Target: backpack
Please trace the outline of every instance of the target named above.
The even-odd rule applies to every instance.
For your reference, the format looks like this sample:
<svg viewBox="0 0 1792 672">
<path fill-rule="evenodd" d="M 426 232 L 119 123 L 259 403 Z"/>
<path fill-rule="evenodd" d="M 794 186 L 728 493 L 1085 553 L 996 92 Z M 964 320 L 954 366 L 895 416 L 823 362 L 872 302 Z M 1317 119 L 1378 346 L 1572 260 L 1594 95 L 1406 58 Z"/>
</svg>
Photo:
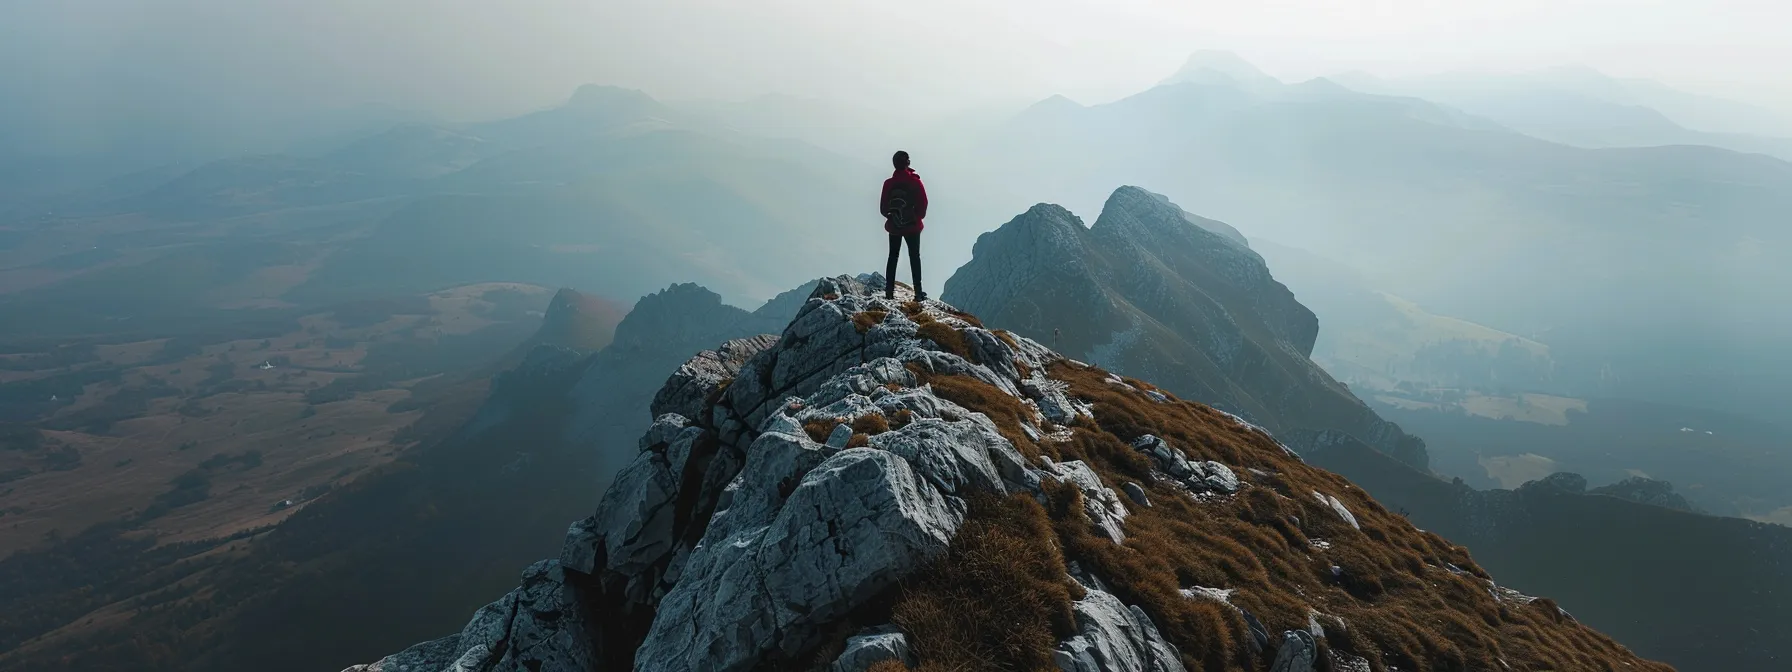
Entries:
<svg viewBox="0 0 1792 672">
<path fill-rule="evenodd" d="M 898 182 L 890 187 L 881 208 L 892 231 L 899 231 L 913 228 L 917 224 L 916 204 L 919 200 L 917 192 L 917 185 L 911 182 Z"/>
</svg>

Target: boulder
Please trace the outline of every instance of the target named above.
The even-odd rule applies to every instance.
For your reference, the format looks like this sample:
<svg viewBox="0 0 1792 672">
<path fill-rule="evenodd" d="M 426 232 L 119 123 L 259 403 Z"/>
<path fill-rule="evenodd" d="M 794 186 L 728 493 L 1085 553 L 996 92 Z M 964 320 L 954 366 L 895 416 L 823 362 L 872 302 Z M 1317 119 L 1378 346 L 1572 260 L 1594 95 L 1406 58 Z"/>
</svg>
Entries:
<svg viewBox="0 0 1792 672">
<path fill-rule="evenodd" d="M 844 650 L 830 667 L 830 672 L 865 672 L 874 664 L 886 661 L 895 661 L 908 668 L 914 668 L 919 662 L 910 647 L 906 635 L 894 626 L 887 625 L 865 631 L 848 638 Z"/>
<path fill-rule="evenodd" d="M 1059 643 L 1053 658 L 1063 672 L 1185 672 L 1178 651 L 1163 638 L 1147 614 L 1136 606 L 1125 605 L 1096 581 L 1084 580 L 1085 596 L 1072 604 L 1079 633 Z"/>
</svg>

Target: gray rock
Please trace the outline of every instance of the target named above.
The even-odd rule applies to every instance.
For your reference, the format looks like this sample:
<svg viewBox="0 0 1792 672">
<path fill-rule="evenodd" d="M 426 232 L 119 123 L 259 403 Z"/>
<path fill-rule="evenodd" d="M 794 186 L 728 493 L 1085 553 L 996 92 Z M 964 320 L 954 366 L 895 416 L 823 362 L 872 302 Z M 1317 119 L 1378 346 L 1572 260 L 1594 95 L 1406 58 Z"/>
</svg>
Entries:
<svg viewBox="0 0 1792 672">
<path fill-rule="evenodd" d="M 698 417 L 712 394 L 724 384 L 732 381 L 748 359 L 776 345 L 779 338 L 770 334 L 727 341 L 715 349 L 700 352 L 678 368 L 654 396 L 651 408 L 655 416 L 672 413 L 688 417 Z"/>
<path fill-rule="evenodd" d="M 586 672 L 595 668 L 595 656 L 584 618 L 584 605 L 579 602 L 576 591 L 564 584 L 564 574 L 556 561 L 537 562 L 525 572 L 522 584 L 514 594 L 516 606 L 502 656 L 491 669 L 495 672 Z"/>
<path fill-rule="evenodd" d="M 1134 440 L 1131 446 L 1149 456 L 1155 467 L 1194 492 L 1218 492 L 1226 494 L 1236 493 L 1243 485 L 1233 471 L 1225 465 L 1214 461 L 1191 460 L 1180 450 L 1157 436 L 1146 434 Z"/>
<path fill-rule="evenodd" d="M 828 438 L 826 443 L 830 448 L 839 449 L 844 449 L 850 441 L 853 434 L 851 426 L 847 424 L 841 424 L 835 426 Z"/>
<path fill-rule="evenodd" d="M 1305 631 L 1289 630 L 1284 633 L 1284 638 L 1271 668 L 1271 672 L 1313 672 L 1317 656 L 1317 645 L 1311 634 Z"/>
<path fill-rule="evenodd" d="M 1132 482 L 1128 482 L 1123 485 L 1123 489 L 1127 496 L 1140 506 L 1147 507 L 1151 506 L 1147 494 L 1139 484 Z"/>
<path fill-rule="evenodd" d="M 1085 596 L 1072 604 L 1079 633 L 1060 643 L 1054 653 L 1054 661 L 1063 672 L 1185 672 L 1175 647 L 1165 641 L 1147 614 L 1135 606 L 1128 607 L 1116 597 L 1102 589 L 1100 583 L 1092 581 L 1084 584 Z"/>
<path fill-rule="evenodd" d="M 896 661 L 909 668 L 917 667 L 918 661 L 910 647 L 905 634 L 898 627 L 887 625 L 866 631 L 848 638 L 845 649 L 830 667 L 830 672 L 864 672 L 877 663 L 890 660 Z"/>
<path fill-rule="evenodd" d="M 459 645 L 459 634 L 418 644 L 369 664 L 356 665 L 346 668 L 341 672 L 433 672 L 447 669 L 461 653 Z"/>
<path fill-rule="evenodd" d="M 1058 479 L 1075 485 L 1083 494 L 1085 512 L 1097 529 L 1116 544 L 1125 540 L 1123 521 L 1130 513 L 1113 490 L 1103 485 L 1099 477 L 1082 461 L 1067 461 L 1050 466 L 1054 475 Z"/>
<path fill-rule="evenodd" d="M 1255 651 L 1261 652 L 1269 648 L 1269 635 L 1267 630 L 1256 616 L 1247 609 L 1239 608 L 1240 612 L 1247 624 L 1251 637 L 1251 642 Z"/>
<path fill-rule="evenodd" d="M 936 492 L 918 479 L 906 461 L 886 451 L 860 448 L 842 451 L 808 472 L 773 519 L 763 526 L 750 525 L 763 511 L 738 512 L 742 519 L 720 529 L 731 534 L 712 540 L 709 534 L 693 554 L 683 578 L 664 599 L 637 657 L 639 669 L 745 670 L 774 649 L 792 653 L 813 645 L 821 630 L 815 626 L 844 614 L 944 550 L 963 518 Z M 778 479 L 738 481 L 744 489 L 774 487 Z M 752 499 L 736 495 L 737 506 L 751 506 Z M 752 452 L 745 475 L 755 468 Z"/>
<path fill-rule="evenodd" d="M 1373 668 L 1367 659 L 1354 655 L 1331 650 L 1330 655 L 1334 672 L 1373 672 Z"/>
<path fill-rule="evenodd" d="M 1230 468 L 1221 463 L 1213 461 L 1191 461 L 1190 465 L 1194 471 L 1191 480 L 1199 479 L 1200 489 L 1222 492 L 1228 494 L 1236 493 L 1242 486 L 1238 477 Z"/>
<path fill-rule="evenodd" d="M 584 618 L 585 606 L 565 583 L 565 575 L 555 560 L 537 562 L 524 572 L 520 586 L 497 601 L 480 608 L 460 633 L 421 644 L 368 665 L 350 667 L 343 672 L 585 672 L 594 668 L 595 659 Z"/>
<path fill-rule="evenodd" d="M 1315 491 L 1313 494 L 1318 502 L 1322 505 L 1330 508 L 1354 528 L 1360 529 L 1360 526 L 1356 518 L 1340 500 L 1333 496 Z"/>
<path fill-rule="evenodd" d="M 1014 452 L 1013 458 L 1019 459 L 1019 455 L 1008 441 L 997 433 L 992 425 L 982 425 L 969 419 L 950 422 L 938 419 L 927 418 L 915 421 L 899 430 L 871 437 L 870 446 L 898 455 L 911 464 L 931 484 L 945 494 L 962 495 L 974 490 L 1005 492 L 1001 477 L 990 455 L 997 452 Z"/>
<path fill-rule="evenodd" d="M 1132 442 L 1132 447 L 1148 455 L 1159 470 L 1178 480 L 1184 479 L 1194 473 L 1185 455 L 1162 439 L 1154 435 L 1147 434 L 1139 437 Z"/>
<path fill-rule="evenodd" d="M 606 569 L 627 574 L 639 573 L 662 559 L 672 551 L 672 530 L 675 496 L 679 482 L 661 452 L 649 450 L 638 454 L 635 460 L 619 474 L 604 495 L 593 518 L 595 531 L 604 544 Z"/>
<path fill-rule="evenodd" d="M 1017 354 L 1014 349 L 1009 346 L 991 331 L 979 327 L 969 326 L 961 331 L 973 361 L 990 369 L 995 373 L 1012 382 L 1019 380 L 1021 376 L 1016 366 Z"/>
<path fill-rule="evenodd" d="M 602 543 L 602 536 L 597 532 L 595 517 L 587 517 L 571 524 L 562 545 L 561 564 L 564 569 L 590 575 L 596 570 L 597 546 Z"/>
<path fill-rule="evenodd" d="M 1038 407 L 1042 416 L 1054 423 L 1061 425 L 1072 424 L 1081 409 L 1068 397 L 1069 384 L 1060 381 L 1052 380 L 1035 371 L 1035 377 L 1024 381 L 1021 386 L 1021 391 L 1034 401 Z"/>
<path fill-rule="evenodd" d="M 669 443 L 690 425 L 687 417 L 679 414 L 669 413 L 656 416 L 654 421 L 638 441 L 639 450 L 646 451 Z"/>
</svg>

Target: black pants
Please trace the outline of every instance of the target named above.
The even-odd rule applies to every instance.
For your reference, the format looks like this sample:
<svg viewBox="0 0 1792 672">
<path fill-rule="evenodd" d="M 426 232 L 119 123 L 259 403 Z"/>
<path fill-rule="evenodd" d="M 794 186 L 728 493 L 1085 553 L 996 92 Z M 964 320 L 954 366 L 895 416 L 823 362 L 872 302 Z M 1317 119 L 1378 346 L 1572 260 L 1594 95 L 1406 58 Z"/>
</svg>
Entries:
<svg viewBox="0 0 1792 672">
<path fill-rule="evenodd" d="M 889 252 L 886 268 L 886 293 L 892 293 L 895 287 L 898 258 L 904 240 L 907 241 L 913 289 L 918 294 L 922 294 L 922 280 L 920 256 L 920 231 L 911 233 L 889 235 Z"/>
</svg>

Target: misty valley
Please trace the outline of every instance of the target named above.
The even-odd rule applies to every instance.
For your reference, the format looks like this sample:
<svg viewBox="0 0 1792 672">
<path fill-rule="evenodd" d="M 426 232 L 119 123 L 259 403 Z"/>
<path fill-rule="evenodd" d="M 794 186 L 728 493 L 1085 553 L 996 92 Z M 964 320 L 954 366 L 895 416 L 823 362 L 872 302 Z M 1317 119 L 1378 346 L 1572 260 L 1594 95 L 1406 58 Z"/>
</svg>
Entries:
<svg viewBox="0 0 1792 672">
<path fill-rule="evenodd" d="M 568 89 L 531 110 L 465 118 L 377 106 L 269 115 L 248 131 L 146 103 L 80 119 L 0 113 L 0 669 L 102 671 L 1063 670 L 1067 671 L 1792 670 L 1792 351 L 1792 114 L 1587 68 L 1279 78 L 1232 52 L 1200 51 L 1097 103 L 1040 95 L 911 112 L 849 95 L 660 96 L 626 76 Z"/>
</svg>

